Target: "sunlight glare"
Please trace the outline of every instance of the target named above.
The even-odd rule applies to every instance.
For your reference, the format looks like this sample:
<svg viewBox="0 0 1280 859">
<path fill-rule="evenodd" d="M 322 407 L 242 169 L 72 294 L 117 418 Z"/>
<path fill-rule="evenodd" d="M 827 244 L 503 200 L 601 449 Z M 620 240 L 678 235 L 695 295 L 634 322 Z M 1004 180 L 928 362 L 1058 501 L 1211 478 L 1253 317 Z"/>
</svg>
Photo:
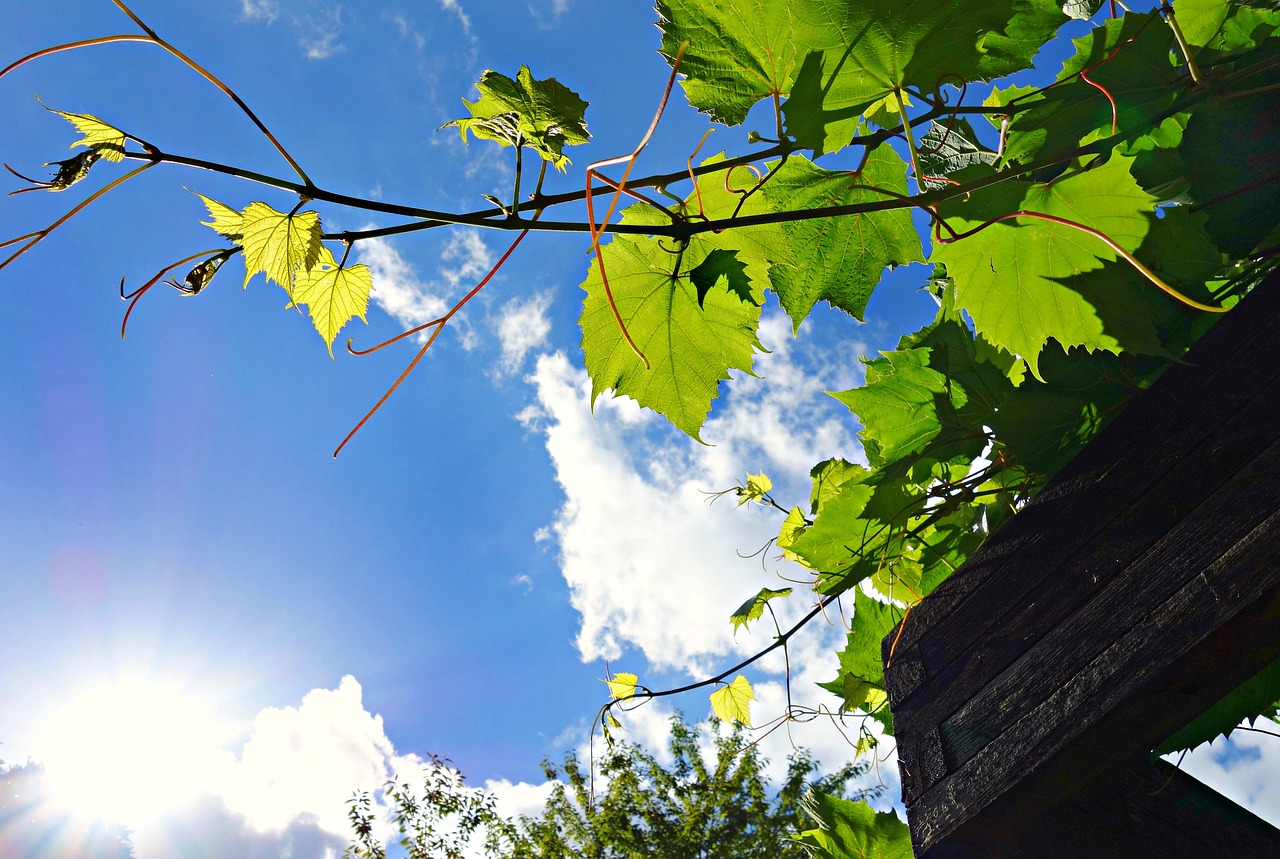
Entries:
<svg viewBox="0 0 1280 859">
<path fill-rule="evenodd" d="M 234 763 L 234 756 L 218 747 L 230 735 L 229 727 L 216 719 L 211 708 L 173 685 L 147 680 L 130 679 L 90 689 L 72 699 L 49 720 L 38 752 L 60 803 L 76 813 L 135 826 L 186 803 L 204 791 L 214 791 Z"/>
</svg>

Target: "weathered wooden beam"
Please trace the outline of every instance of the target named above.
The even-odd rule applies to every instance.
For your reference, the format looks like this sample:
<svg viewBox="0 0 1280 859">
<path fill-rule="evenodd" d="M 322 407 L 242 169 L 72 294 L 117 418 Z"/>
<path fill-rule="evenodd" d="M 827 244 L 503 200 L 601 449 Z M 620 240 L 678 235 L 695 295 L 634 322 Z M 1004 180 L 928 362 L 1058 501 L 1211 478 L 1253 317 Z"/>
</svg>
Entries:
<svg viewBox="0 0 1280 859">
<path fill-rule="evenodd" d="M 1115 767 L 1130 767 L 1158 743 L 1280 655 L 1280 380 L 1274 369 L 1280 362 L 1280 280 L 1278 273 L 1262 284 L 1149 390 L 1138 397 L 1037 498 L 907 617 L 900 639 L 885 639 L 886 683 L 894 713 L 905 799 L 918 856 L 1019 855 L 1046 810 L 1098 806 L 1081 791 L 1124 782 Z M 1260 843 L 1280 857 L 1280 834 L 1263 823 Z M 989 852 L 965 854 L 981 843 Z"/>
</svg>

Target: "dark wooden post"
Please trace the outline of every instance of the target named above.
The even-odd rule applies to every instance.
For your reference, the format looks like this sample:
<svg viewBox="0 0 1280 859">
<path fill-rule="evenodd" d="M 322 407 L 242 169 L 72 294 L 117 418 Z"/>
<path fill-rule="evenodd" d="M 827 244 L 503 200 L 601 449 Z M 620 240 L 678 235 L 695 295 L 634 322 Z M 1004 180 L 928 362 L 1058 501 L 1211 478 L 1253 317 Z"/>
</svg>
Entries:
<svg viewBox="0 0 1280 859">
<path fill-rule="evenodd" d="M 885 639 L 886 684 L 894 715 L 904 795 L 916 856 L 921 857 L 1187 856 L 1280 857 L 1280 831 L 1150 755 L 1150 750 L 1228 692 L 1280 657 L 1280 273 L 1273 274 L 1149 389 L 1140 395 L 1037 497 L 946 582 L 911 612 L 889 659 L 894 634 Z"/>
</svg>

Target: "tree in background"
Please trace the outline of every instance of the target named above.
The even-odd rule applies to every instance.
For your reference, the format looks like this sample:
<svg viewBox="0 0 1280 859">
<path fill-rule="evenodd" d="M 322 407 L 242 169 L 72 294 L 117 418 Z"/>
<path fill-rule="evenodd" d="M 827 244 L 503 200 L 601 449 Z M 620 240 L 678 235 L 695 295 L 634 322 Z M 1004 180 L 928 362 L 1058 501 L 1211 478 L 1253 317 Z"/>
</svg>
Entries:
<svg viewBox="0 0 1280 859">
<path fill-rule="evenodd" d="M 544 760 L 544 774 L 556 784 L 541 815 L 505 821 L 494 811 L 494 797 L 466 787 L 462 775 L 435 758 L 422 795 L 393 781 L 384 792 L 403 845 L 411 857 L 459 857 L 477 830 L 485 829 L 487 855 L 524 859 L 559 859 L 564 856 L 603 859 L 658 855 L 672 859 L 800 859 L 808 854 L 797 838 L 811 823 L 801 809 L 808 791 L 828 797 L 844 794 L 850 781 L 869 772 L 871 764 L 864 759 L 810 783 L 818 764 L 803 750 L 792 755 L 779 791 L 771 792 L 765 773 L 766 762 L 738 724 L 726 735 L 719 720 L 712 719 L 709 738 L 678 716 L 672 718 L 668 765 L 636 744 L 621 740 L 611 745 L 598 763 L 598 781 L 571 751 L 560 766 Z M 351 820 L 356 835 L 346 855 L 360 859 L 382 859 L 387 854 L 374 833 L 376 826 L 373 801 L 366 793 L 352 799 Z M 882 787 L 854 791 L 853 799 L 859 801 L 880 796 Z"/>
<path fill-rule="evenodd" d="M 133 853 L 129 832 L 126 826 L 79 819 L 52 802 L 43 766 L 33 763 L 5 767 L 0 760 L 0 856 L 4 859 L 132 859 Z"/>
</svg>

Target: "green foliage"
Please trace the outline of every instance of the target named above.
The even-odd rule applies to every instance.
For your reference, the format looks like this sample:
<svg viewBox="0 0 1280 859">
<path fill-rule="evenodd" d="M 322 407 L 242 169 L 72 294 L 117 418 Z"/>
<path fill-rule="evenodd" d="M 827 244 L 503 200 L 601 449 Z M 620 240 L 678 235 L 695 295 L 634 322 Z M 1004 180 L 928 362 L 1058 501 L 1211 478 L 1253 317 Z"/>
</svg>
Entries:
<svg viewBox="0 0 1280 859">
<path fill-rule="evenodd" d="M 925 262 L 918 281 L 939 303 L 937 319 L 865 365 L 865 385 L 834 394 L 860 422 L 867 467 L 832 459 L 815 465 L 809 503 L 778 504 L 763 475 L 750 476 L 738 496 L 788 511 L 775 540 L 783 555 L 809 570 L 814 599 L 829 603 L 853 591 L 853 617 L 837 678 L 825 684 L 842 710 L 893 724 L 884 704 L 880 643 L 909 607 L 943 581 L 1090 441 L 1130 396 L 1146 387 L 1280 259 L 1280 13 L 1272 3 L 1176 0 L 1171 15 L 1127 12 L 1088 28 L 1050 85 L 1014 84 L 1003 77 L 1026 68 L 1067 18 L 1092 19 L 1098 0 L 926 0 L 659 0 L 662 48 L 690 103 L 718 123 L 738 126 L 754 108 L 773 127 L 748 133 L 744 152 L 704 159 L 682 193 L 682 169 L 629 183 L 655 192 L 621 213 L 622 224 L 576 224 L 601 251 L 583 282 L 582 344 L 594 398 L 609 390 L 655 410 L 695 440 L 731 371 L 752 374 L 761 310 L 774 295 L 796 331 L 822 300 L 860 320 L 889 267 Z M 287 214 L 259 201 L 239 211 L 206 198 L 211 227 L 243 255 L 247 281 L 260 271 L 305 306 L 329 348 L 341 327 L 368 306 L 368 271 L 336 262 L 322 242 L 374 237 L 357 231 L 324 237 L 316 207 L 352 202 L 313 183 L 271 137 L 303 182 L 255 177 L 298 197 Z M 564 146 L 587 142 L 584 101 L 553 79 L 538 81 L 522 66 L 515 79 L 485 71 L 459 133 L 535 150 L 544 161 L 565 168 Z M 868 811 L 814 798 L 806 845 L 820 855 L 899 855 L 900 831 Z M 629 849 L 664 829 L 561 797 L 559 824 L 535 830 L 546 845 L 579 845 L 586 855 L 612 855 L 596 843 L 592 820 L 607 820 Z M 23 190 L 64 190 L 83 178 L 99 154 L 165 163 L 164 152 L 125 153 L 123 133 L 88 114 L 60 114 L 77 126 L 89 151 L 60 163 L 54 179 Z M 1265 673 L 1169 741 L 1169 749 L 1226 732 L 1233 720 L 1274 712 L 1275 676 Z M 542 196 L 533 218 L 511 211 L 451 214 L 361 200 L 363 209 L 420 215 L 404 231 L 455 223 L 535 230 L 545 210 L 582 201 L 583 193 Z M 750 683 L 711 679 L 713 709 L 726 720 L 749 720 Z M 734 629 L 759 618 L 778 591 L 764 590 L 731 615 Z M 608 683 L 615 699 L 656 695 L 622 673 Z M 512 199 L 521 199 L 518 157 Z"/>
<path fill-rule="evenodd" d="M 637 856 L 659 856 L 675 859 L 799 859 L 808 854 L 792 839 L 806 822 L 800 810 L 800 800 L 817 766 L 803 751 L 791 756 L 786 775 L 776 792 L 766 783 L 763 760 L 739 727 L 726 733 L 713 721 L 714 760 L 706 760 L 698 730 L 677 718 L 672 720 L 668 765 L 660 764 L 655 755 L 627 742 L 616 743 L 598 763 L 600 782 L 607 785 L 592 796 L 590 775 L 572 753 L 559 768 L 544 762 L 548 776 L 559 781 L 541 815 L 512 822 L 489 839 L 492 853 L 511 859 L 630 859 Z M 871 769 L 866 762 L 848 765 L 813 784 L 816 790 L 836 797 L 845 792 L 847 783 Z M 879 790 L 854 794 L 860 800 Z"/>
<path fill-rule="evenodd" d="M 769 601 L 775 598 L 789 596 L 792 592 L 791 588 L 776 589 L 762 588 L 758 593 L 746 601 L 734 611 L 730 618 L 735 632 L 740 628 L 748 626 L 751 622 L 760 618 L 763 614 Z"/>
<path fill-rule="evenodd" d="M 535 80 L 527 66 L 521 66 L 515 80 L 492 70 L 485 70 L 476 85 L 481 97 L 474 102 L 464 101 L 472 117 L 454 120 L 441 127 L 456 126 L 465 141 L 468 130 L 478 138 L 497 142 L 503 146 L 529 146 L 543 159 L 562 171 L 572 162 L 563 152 L 563 146 L 585 144 L 589 138 L 584 118 L 587 103 L 575 93 L 554 79 Z"/>
<path fill-rule="evenodd" d="M 1244 721 L 1255 722 L 1260 716 L 1280 722 L 1280 661 L 1270 665 L 1202 713 L 1190 723 L 1168 738 L 1154 751 L 1158 755 L 1192 748 L 1221 736 L 1227 737 Z"/>
<path fill-rule="evenodd" d="M 813 819 L 817 826 L 802 833 L 798 839 L 814 859 L 909 859 L 913 856 L 908 827 L 892 812 L 874 812 L 865 804 L 823 794 L 815 790 L 808 790 L 802 800 L 804 811 Z"/>
</svg>

